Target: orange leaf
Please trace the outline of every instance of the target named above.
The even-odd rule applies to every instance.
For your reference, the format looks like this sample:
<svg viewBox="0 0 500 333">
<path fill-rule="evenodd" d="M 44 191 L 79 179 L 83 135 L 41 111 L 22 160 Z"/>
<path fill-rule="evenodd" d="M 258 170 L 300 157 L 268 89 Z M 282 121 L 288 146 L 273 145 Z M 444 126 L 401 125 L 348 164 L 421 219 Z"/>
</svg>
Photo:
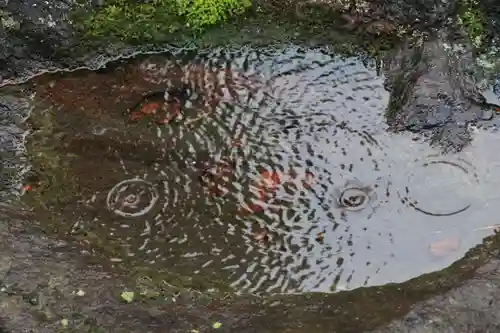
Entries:
<svg viewBox="0 0 500 333">
<path fill-rule="evenodd" d="M 460 242 L 458 238 L 454 237 L 449 237 L 437 242 L 433 243 L 429 246 L 429 249 L 432 255 L 436 257 L 444 257 L 456 251 L 460 248 Z"/>
<path fill-rule="evenodd" d="M 149 115 L 150 114 L 154 114 L 160 106 L 161 105 L 157 102 L 152 102 L 150 103 L 144 104 L 140 109 L 140 111 L 141 113 Z"/>
<path fill-rule="evenodd" d="M 302 183 L 304 187 L 304 188 L 309 189 L 311 188 L 314 180 L 314 175 L 310 172 L 306 172 L 305 175 L 304 180 L 303 178 Z"/>
<path fill-rule="evenodd" d="M 261 178 L 260 182 L 261 186 L 271 190 L 274 190 L 281 182 L 280 175 L 276 172 L 275 172 L 264 171 L 260 173 L 260 178 Z"/>
</svg>

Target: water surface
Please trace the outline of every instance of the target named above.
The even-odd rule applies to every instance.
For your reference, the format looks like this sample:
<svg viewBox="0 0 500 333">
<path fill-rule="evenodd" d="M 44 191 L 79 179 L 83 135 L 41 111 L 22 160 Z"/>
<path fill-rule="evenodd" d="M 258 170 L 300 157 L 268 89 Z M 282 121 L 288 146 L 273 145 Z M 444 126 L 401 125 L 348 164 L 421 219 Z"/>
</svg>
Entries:
<svg viewBox="0 0 500 333">
<path fill-rule="evenodd" d="M 474 142 L 459 154 L 444 155 L 417 134 L 390 134 L 384 116 L 389 99 L 378 60 L 331 55 L 327 50 L 290 48 L 214 53 L 175 59 L 167 55 L 145 57 L 114 65 L 99 72 L 83 72 L 40 78 L 35 82 L 37 108 L 32 121 L 36 129 L 31 146 L 35 167 L 30 180 L 35 186 L 26 198 L 46 198 L 47 228 L 76 237 L 91 248 L 96 247 L 112 261 L 165 269 L 184 276 L 198 276 L 228 285 L 240 292 L 273 293 L 327 292 L 402 281 L 448 266 L 489 234 L 500 209 L 496 202 L 500 155 L 495 152 L 499 139 L 498 133 L 476 129 Z"/>
</svg>

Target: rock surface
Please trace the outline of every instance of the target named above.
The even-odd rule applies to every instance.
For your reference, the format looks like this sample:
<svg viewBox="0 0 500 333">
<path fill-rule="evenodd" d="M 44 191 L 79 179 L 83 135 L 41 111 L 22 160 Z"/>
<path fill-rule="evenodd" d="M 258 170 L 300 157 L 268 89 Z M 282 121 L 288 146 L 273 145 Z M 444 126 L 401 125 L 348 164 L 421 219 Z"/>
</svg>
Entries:
<svg viewBox="0 0 500 333">
<path fill-rule="evenodd" d="M 113 45 L 108 44 L 97 46 L 92 44 L 81 35 L 74 26 L 72 18 L 75 8 L 86 11 L 92 9 L 93 2 L 78 6 L 74 0 L 47 1 L 41 0 L 18 1 L 0 0 L 0 86 L 21 83 L 32 77 L 47 71 L 68 70 L 84 67 L 96 69 L 117 58 L 130 56 L 144 48 L 142 47 L 132 47 L 117 43 Z"/>
<path fill-rule="evenodd" d="M 13 224 L 1 224 L 0 239 L 2 255 L 0 259 L 0 329 L 4 332 L 56 332 L 67 329 L 78 332 L 242 332 L 246 333 L 269 332 L 319 332 L 331 331 L 347 333 L 371 332 L 375 333 L 404 332 L 464 332 L 465 328 L 473 332 L 497 332 L 500 322 L 495 306 L 500 300 L 499 262 L 495 259 L 489 260 L 477 272 L 474 262 L 488 251 L 495 251 L 495 242 L 473 252 L 472 261 L 463 260 L 457 265 L 466 270 L 467 283 L 443 294 L 409 307 L 415 297 L 423 299 L 433 283 L 424 282 L 416 289 L 407 284 L 378 288 L 362 288 L 353 292 L 341 293 L 328 297 L 311 295 L 294 304 L 277 299 L 266 302 L 261 299 L 244 298 L 238 299 L 219 299 L 171 290 L 168 286 L 160 290 L 148 280 L 142 280 L 142 286 L 136 280 L 113 274 L 103 267 L 87 263 L 84 251 L 63 241 L 58 241 L 33 233 L 36 221 L 28 212 L 1 210 L 1 216 L 10 220 Z M 454 278 L 455 274 L 437 280 L 437 288 L 446 290 L 447 281 Z M 133 301 L 128 303 L 122 292 L 133 292 Z M 403 318 L 385 326 L 390 319 L 398 316 Z M 221 323 L 220 327 L 214 330 L 214 323 Z"/>
<path fill-rule="evenodd" d="M 431 141 L 439 145 L 446 151 L 459 151 L 470 142 L 471 138 L 469 127 L 475 125 L 484 120 L 491 120 L 494 110 L 499 106 L 491 103 L 491 97 L 488 101 L 479 89 L 476 74 L 479 70 L 470 49 L 460 50 L 452 50 L 454 41 L 448 41 L 446 35 L 442 34 L 417 41 L 414 45 L 410 46 L 406 44 L 399 50 L 398 54 L 387 62 L 387 86 L 391 91 L 391 98 L 387 114 L 389 122 L 396 131 L 407 130 L 414 132 L 431 131 Z"/>
<path fill-rule="evenodd" d="M 33 0 L 16 1 L 8 0 L 0 0 L 0 86 L 12 83 L 20 83 L 33 76 L 47 71 L 71 69 L 82 67 L 96 68 L 118 57 L 128 57 L 139 51 L 165 50 L 169 40 L 162 41 L 163 47 L 154 47 L 146 45 L 126 45 L 122 43 L 97 42 L 88 40 L 76 27 L 73 21 L 75 11 L 86 12 L 103 5 L 104 1 L 93 1 L 59 0 L 55 1 Z M 377 1 L 359 1 L 351 2 L 343 0 L 328 1 L 293 0 L 292 3 L 298 6 L 318 6 L 321 10 L 353 8 L 358 12 L 346 15 L 353 24 L 359 24 L 369 20 L 367 31 L 377 34 L 386 30 L 388 26 L 395 28 L 393 24 L 420 29 L 433 29 L 445 23 L 453 12 L 459 1 L 423 0 L 392 0 L 381 3 Z M 276 3 L 272 0 L 260 0 L 256 2 L 264 8 L 272 8 L 276 11 L 286 11 L 296 6 L 284 6 L 282 2 Z M 332 27 L 339 27 L 338 22 L 333 22 Z"/>
<path fill-rule="evenodd" d="M 372 332 L 375 333 L 388 333 L 392 332 L 409 333 L 426 333 L 441 332 L 445 333 L 464 332 L 500 332 L 500 317 L 497 310 L 500 302 L 500 287 L 499 260 L 493 260 L 478 271 L 476 276 L 468 281 L 465 285 L 445 294 L 416 305 L 403 319 L 395 321 L 386 327 Z"/>
<path fill-rule="evenodd" d="M 0 330 L 7 332 L 55 332 L 68 326 L 78 332 L 161 332 L 213 331 L 212 322 L 220 321 L 223 325 L 217 332 L 298 332 L 304 329 L 294 318 L 301 315 L 292 307 L 263 308 L 261 304 L 248 302 L 229 306 L 225 304 L 207 305 L 190 302 L 156 305 L 136 303 L 126 305 L 118 296 L 127 289 L 128 283 L 98 267 L 85 265 L 79 251 L 21 228 L 17 229 L 2 223 L 0 227 L 0 242 L 2 254 L 0 261 Z M 474 80 L 463 70 L 473 65 L 469 52 L 457 57 L 449 54 L 445 47 L 446 41 L 442 35 L 425 41 L 416 47 L 409 45 L 387 63 L 388 87 L 392 88 L 391 123 L 396 130 L 431 131 L 432 139 L 450 150 L 458 150 L 470 141 L 468 125 L 483 121 L 495 121 L 494 113 L 477 92 Z M 140 48 L 120 44 L 92 49 L 78 34 L 69 20 L 75 4 L 70 0 L 45 1 L 41 0 L 0 0 L 0 86 L 22 82 L 42 72 L 83 67 L 96 68 L 117 57 L 133 55 Z M 418 304 L 403 318 L 373 332 L 499 332 L 500 320 L 496 310 L 500 297 L 500 284 L 497 260 L 491 260 L 464 285 L 444 294 Z M 459 1 L 404 1 L 390 0 L 377 10 L 373 5 L 371 14 L 406 22 L 415 22 L 414 27 L 433 28 L 445 24 Z M 301 308 L 305 318 L 313 318 L 319 314 L 333 320 L 329 331 L 355 332 L 368 331 L 393 318 L 395 314 L 404 315 L 408 309 L 408 303 L 402 304 L 402 298 L 395 298 L 386 305 L 396 309 L 389 315 L 375 313 L 379 318 L 371 320 L 370 309 L 343 316 L 343 307 L 323 301 L 313 306 Z M 2 122 L 2 147 L 15 147 L 22 139 L 22 134 L 13 129 L 12 114 L 27 107 L 21 99 L 13 99 L 7 92 L 0 97 L 0 110 L 6 120 Z M 25 220 L 24 212 L 13 212 L 2 208 L 3 218 L 10 218 L 15 224 L 19 214 Z M 350 326 L 364 313 L 368 317 L 361 328 Z M 283 317 L 291 318 L 289 323 L 280 323 Z M 12 184 L 3 184 L 6 191 Z M 78 296 L 80 289 L 86 295 Z M 3 149 L 13 154 L 15 150 Z M 308 331 L 315 325 L 309 324 Z"/>
</svg>

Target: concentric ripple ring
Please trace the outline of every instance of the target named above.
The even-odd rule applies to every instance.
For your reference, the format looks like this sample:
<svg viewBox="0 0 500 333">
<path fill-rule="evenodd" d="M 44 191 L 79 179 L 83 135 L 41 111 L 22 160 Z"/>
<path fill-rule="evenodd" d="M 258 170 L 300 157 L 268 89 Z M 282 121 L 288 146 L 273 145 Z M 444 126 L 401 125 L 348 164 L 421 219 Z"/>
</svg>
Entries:
<svg viewBox="0 0 500 333">
<path fill-rule="evenodd" d="M 436 202 L 442 202 L 443 207 L 448 202 L 455 199 L 451 198 L 452 194 L 460 194 L 461 191 L 465 193 L 471 189 L 463 188 L 464 184 L 470 186 L 474 183 L 478 183 L 477 175 L 471 170 L 472 166 L 464 160 L 460 159 L 456 161 L 451 161 L 432 158 L 420 164 L 417 169 L 426 170 L 431 166 L 444 167 L 449 171 L 442 171 L 437 178 L 432 178 L 430 183 L 425 177 L 422 179 L 416 179 L 415 184 L 429 184 L 432 182 L 438 182 L 447 177 L 449 173 L 457 172 L 465 176 L 466 181 L 461 184 L 454 184 L 452 189 L 449 190 L 447 194 L 440 199 L 432 199 Z M 404 190 L 399 190 L 398 193 L 400 198 L 403 202 L 417 211 L 430 216 L 450 216 L 462 213 L 471 207 L 470 202 L 461 202 L 457 204 L 453 204 L 452 207 L 446 208 L 441 207 L 437 208 L 426 207 L 421 201 L 425 201 L 427 195 L 421 195 L 419 201 L 415 194 L 411 193 L 409 186 L 406 186 Z M 454 180 L 463 178 L 464 177 L 453 176 Z M 428 196 L 434 198 L 436 193 L 433 193 L 433 196 Z"/>
<path fill-rule="evenodd" d="M 138 217 L 147 214 L 155 205 L 159 198 L 158 192 L 154 185 L 144 180 L 138 179 L 129 179 L 120 182 L 113 187 L 108 193 L 106 202 L 108 209 L 118 215 L 125 217 Z"/>
</svg>

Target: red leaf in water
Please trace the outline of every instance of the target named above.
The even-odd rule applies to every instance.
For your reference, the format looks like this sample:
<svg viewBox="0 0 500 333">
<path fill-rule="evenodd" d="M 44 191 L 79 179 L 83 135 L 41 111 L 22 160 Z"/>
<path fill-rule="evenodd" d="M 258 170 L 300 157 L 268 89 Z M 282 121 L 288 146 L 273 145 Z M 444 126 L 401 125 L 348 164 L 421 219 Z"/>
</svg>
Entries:
<svg viewBox="0 0 500 333">
<path fill-rule="evenodd" d="M 138 112 L 132 112 L 130 118 L 131 121 L 135 121 L 139 120 L 139 119 L 141 116 L 142 115 Z"/>
<path fill-rule="evenodd" d="M 266 192 L 261 188 L 259 189 L 258 190 L 258 199 L 261 201 L 266 201 Z"/>
<path fill-rule="evenodd" d="M 31 191 L 32 190 L 32 186 L 30 185 L 25 185 L 23 188 L 24 191 Z"/>
<path fill-rule="evenodd" d="M 156 123 L 160 125 L 164 124 L 168 124 L 173 118 L 174 117 L 165 117 L 167 118 L 160 119 L 156 119 Z"/>
<path fill-rule="evenodd" d="M 179 103 L 175 103 L 172 108 L 173 109 L 169 109 L 166 113 L 168 114 L 163 118 L 158 119 L 155 121 L 159 124 L 167 124 L 180 114 L 181 109 L 181 105 Z"/>
<path fill-rule="evenodd" d="M 246 216 L 251 214 L 254 213 L 250 210 L 251 209 L 244 206 L 241 206 L 238 211 L 238 215 L 242 216 Z"/>
<path fill-rule="evenodd" d="M 305 175 L 304 180 L 303 178 L 302 183 L 304 187 L 304 188 L 309 189 L 311 188 L 314 180 L 314 175 L 310 172 L 306 172 Z"/>
<path fill-rule="evenodd" d="M 250 204 L 250 208 L 252 211 L 252 212 L 256 213 L 263 212 L 264 210 L 264 209 L 261 205 L 257 204 Z"/>
<path fill-rule="evenodd" d="M 460 242 L 458 238 L 456 237 L 449 237 L 437 242 L 432 243 L 429 247 L 429 249 L 432 255 L 436 257 L 444 257 L 456 251 L 460 248 Z"/>
<path fill-rule="evenodd" d="M 143 105 L 142 106 L 139 111 L 142 113 L 147 115 L 154 114 L 160 106 L 161 105 L 157 102 L 151 102 Z"/>
<path fill-rule="evenodd" d="M 254 188 L 257 192 L 256 195 L 258 200 L 262 202 L 268 201 L 268 193 L 276 190 L 281 181 L 278 173 L 276 172 L 262 171 L 259 176 L 255 183 Z M 259 213 L 264 211 L 264 208 L 259 204 L 253 203 L 249 205 L 249 208 L 240 207 L 240 214 L 246 215 L 250 213 Z"/>
<path fill-rule="evenodd" d="M 264 171 L 260 173 L 260 178 L 259 185 L 264 188 L 272 191 L 276 189 L 281 182 L 280 176 L 277 172 L 269 171 Z"/>
<path fill-rule="evenodd" d="M 244 216 L 246 216 L 255 213 L 259 213 L 264 211 L 264 209 L 261 205 L 253 203 L 247 206 L 241 206 L 238 211 L 239 215 Z"/>
</svg>

